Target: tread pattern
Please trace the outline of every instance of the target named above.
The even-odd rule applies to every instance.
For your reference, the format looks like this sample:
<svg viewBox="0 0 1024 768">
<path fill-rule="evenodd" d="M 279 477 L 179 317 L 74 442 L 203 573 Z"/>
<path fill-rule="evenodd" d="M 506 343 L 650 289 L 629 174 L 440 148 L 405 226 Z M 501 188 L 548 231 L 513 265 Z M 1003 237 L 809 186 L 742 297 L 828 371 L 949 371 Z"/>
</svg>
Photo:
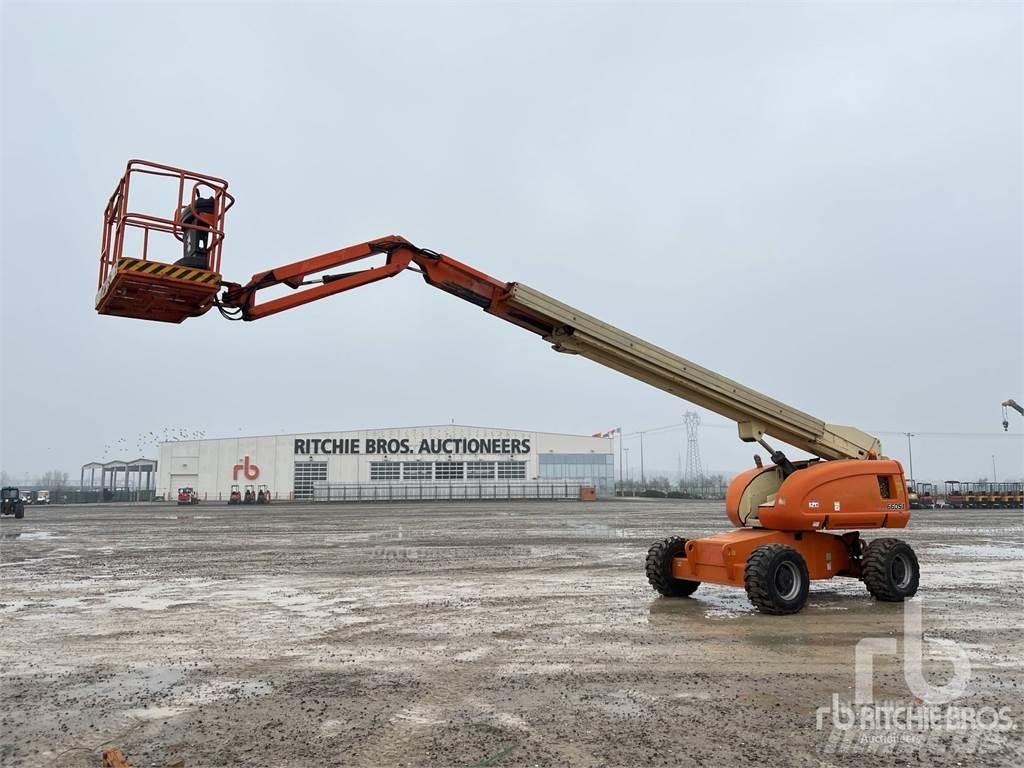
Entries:
<svg viewBox="0 0 1024 768">
<path fill-rule="evenodd" d="M 785 615 L 795 613 L 802 609 L 803 604 L 794 608 L 780 605 L 775 601 L 769 588 L 772 578 L 771 567 L 773 559 L 780 553 L 786 551 L 794 551 L 792 547 L 782 544 L 769 544 L 756 547 L 747 559 L 744 570 L 744 580 L 745 590 L 750 601 L 760 612 L 772 615 Z M 803 577 L 807 578 L 806 570 Z"/>
<path fill-rule="evenodd" d="M 645 571 L 649 582 L 654 590 L 667 597 L 686 597 L 692 595 L 702 582 L 672 578 L 671 573 L 671 560 L 682 552 L 687 540 L 683 538 L 674 536 L 665 539 L 652 545 L 648 552 L 645 563 Z"/>
<path fill-rule="evenodd" d="M 911 547 L 902 540 L 894 538 L 884 538 L 871 541 L 865 549 L 861 559 L 861 577 L 872 596 L 881 601 L 890 602 L 900 602 L 916 593 L 919 581 L 919 568 L 917 559 Z M 905 547 L 911 558 L 914 573 L 906 592 L 899 592 L 891 582 L 888 569 L 890 557 L 894 550 L 901 547 Z"/>
</svg>

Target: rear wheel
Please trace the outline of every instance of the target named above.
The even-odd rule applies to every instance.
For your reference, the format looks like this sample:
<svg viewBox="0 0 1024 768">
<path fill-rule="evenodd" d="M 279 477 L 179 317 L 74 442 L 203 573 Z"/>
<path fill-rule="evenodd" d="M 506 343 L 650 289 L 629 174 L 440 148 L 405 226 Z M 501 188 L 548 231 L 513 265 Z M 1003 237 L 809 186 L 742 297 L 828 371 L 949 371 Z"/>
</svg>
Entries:
<svg viewBox="0 0 1024 768">
<path fill-rule="evenodd" d="M 904 541 L 892 537 L 871 541 L 864 551 L 861 560 L 861 568 L 862 578 L 872 596 L 881 601 L 892 602 L 900 602 L 914 595 L 918 588 L 920 574 L 918 561 L 912 548 Z"/>
<path fill-rule="evenodd" d="M 688 597 L 699 587 L 701 582 L 676 578 L 672 576 L 672 560 L 677 557 L 685 557 L 685 547 L 687 540 L 680 537 L 670 537 L 651 546 L 647 555 L 645 563 L 645 569 L 648 580 L 654 590 L 667 597 Z"/>
<path fill-rule="evenodd" d="M 18 507 L 15 511 L 14 515 L 15 519 L 20 519 L 24 518 L 25 512 L 23 507 Z"/>
<path fill-rule="evenodd" d="M 805 560 L 796 549 L 784 544 L 768 544 L 755 548 L 747 560 L 744 572 L 746 593 L 751 602 L 760 612 L 773 615 L 785 615 L 799 612 L 806 604 L 809 588 L 809 576 Z"/>
</svg>

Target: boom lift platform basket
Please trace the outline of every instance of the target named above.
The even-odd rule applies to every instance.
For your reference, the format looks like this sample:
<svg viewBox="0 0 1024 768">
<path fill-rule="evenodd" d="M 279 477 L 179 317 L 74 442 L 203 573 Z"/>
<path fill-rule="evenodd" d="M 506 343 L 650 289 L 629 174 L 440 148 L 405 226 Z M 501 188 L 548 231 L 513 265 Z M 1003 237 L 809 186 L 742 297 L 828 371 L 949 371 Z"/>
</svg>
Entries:
<svg viewBox="0 0 1024 768">
<path fill-rule="evenodd" d="M 102 314 L 178 323 L 188 318 L 204 314 L 214 303 L 221 283 L 220 261 L 226 211 L 235 203 L 223 179 L 142 160 L 130 160 L 105 208 L 99 272 L 95 308 Z M 133 210 L 131 192 L 149 189 L 153 182 L 176 188 L 177 202 L 169 219 Z M 182 257 L 172 263 L 151 258 L 151 252 L 159 249 L 152 236 L 170 234 L 181 243 Z"/>
</svg>

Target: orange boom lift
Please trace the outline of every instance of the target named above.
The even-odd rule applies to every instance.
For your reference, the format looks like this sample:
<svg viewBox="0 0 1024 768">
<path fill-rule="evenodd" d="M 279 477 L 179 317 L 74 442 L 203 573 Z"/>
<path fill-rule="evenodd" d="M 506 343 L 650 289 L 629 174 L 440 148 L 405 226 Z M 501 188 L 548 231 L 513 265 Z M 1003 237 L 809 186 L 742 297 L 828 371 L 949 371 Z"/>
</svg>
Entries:
<svg viewBox="0 0 1024 768">
<path fill-rule="evenodd" d="M 882 457 L 878 439 L 854 428 L 829 424 L 627 333 L 522 284 L 501 281 L 441 253 L 417 247 L 400 236 L 383 237 L 257 273 L 245 285 L 222 280 L 219 272 L 226 212 L 234 202 L 223 179 L 133 159 L 105 209 L 97 311 L 106 314 L 177 323 L 215 307 L 229 319 L 256 320 L 409 271 L 419 272 L 427 283 L 541 337 L 560 352 L 578 354 L 737 421 L 740 440 L 759 444 L 771 459 L 735 476 L 727 491 L 726 512 L 735 529 L 701 539 L 667 538 L 652 545 L 644 562 L 647 577 L 654 590 L 669 597 L 690 596 L 702 582 L 743 587 L 758 610 L 771 614 L 795 614 L 806 602 L 810 580 L 840 576 L 861 579 L 877 600 L 900 601 L 915 594 L 919 579 L 919 563 L 910 545 L 896 538 L 882 537 L 865 544 L 859 530 L 906 527 L 910 518 L 904 473 L 900 462 Z M 164 181 L 175 206 L 169 219 L 133 211 L 128 201 L 138 176 Z M 181 243 L 182 257 L 173 262 L 157 261 L 149 255 L 152 233 L 170 234 Z M 818 458 L 793 462 L 766 441 L 774 437 Z M 291 291 L 266 299 L 261 292 L 283 286 Z M 351 266 L 371 257 L 378 263 L 361 269 Z"/>
</svg>

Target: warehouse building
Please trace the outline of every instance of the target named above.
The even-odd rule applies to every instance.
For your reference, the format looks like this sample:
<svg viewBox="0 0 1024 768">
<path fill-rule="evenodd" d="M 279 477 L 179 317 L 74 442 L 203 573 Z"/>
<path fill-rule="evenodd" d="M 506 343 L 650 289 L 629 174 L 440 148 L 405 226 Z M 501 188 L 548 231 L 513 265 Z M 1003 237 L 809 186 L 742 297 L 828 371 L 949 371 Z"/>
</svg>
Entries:
<svg viewBox="0 0 1024 768">
<path fill-rule="evenodd" d="M 274 499 L 323 500 L 367 498 L 488 498 L 502 495 L 539 496 L 576 493 L 570 486 L 590 485 L 601 494 L 613 494 L 615 473 L 613 439 L 608 438 L 469 426 L 439 425 L 415 427 L 166 442 L 160 445 L 158 493 L 172 498 L 179 488 L 192 487 L 206 500 L 226 499 L 232 486 L 266 486 Z"/>
</svg>

